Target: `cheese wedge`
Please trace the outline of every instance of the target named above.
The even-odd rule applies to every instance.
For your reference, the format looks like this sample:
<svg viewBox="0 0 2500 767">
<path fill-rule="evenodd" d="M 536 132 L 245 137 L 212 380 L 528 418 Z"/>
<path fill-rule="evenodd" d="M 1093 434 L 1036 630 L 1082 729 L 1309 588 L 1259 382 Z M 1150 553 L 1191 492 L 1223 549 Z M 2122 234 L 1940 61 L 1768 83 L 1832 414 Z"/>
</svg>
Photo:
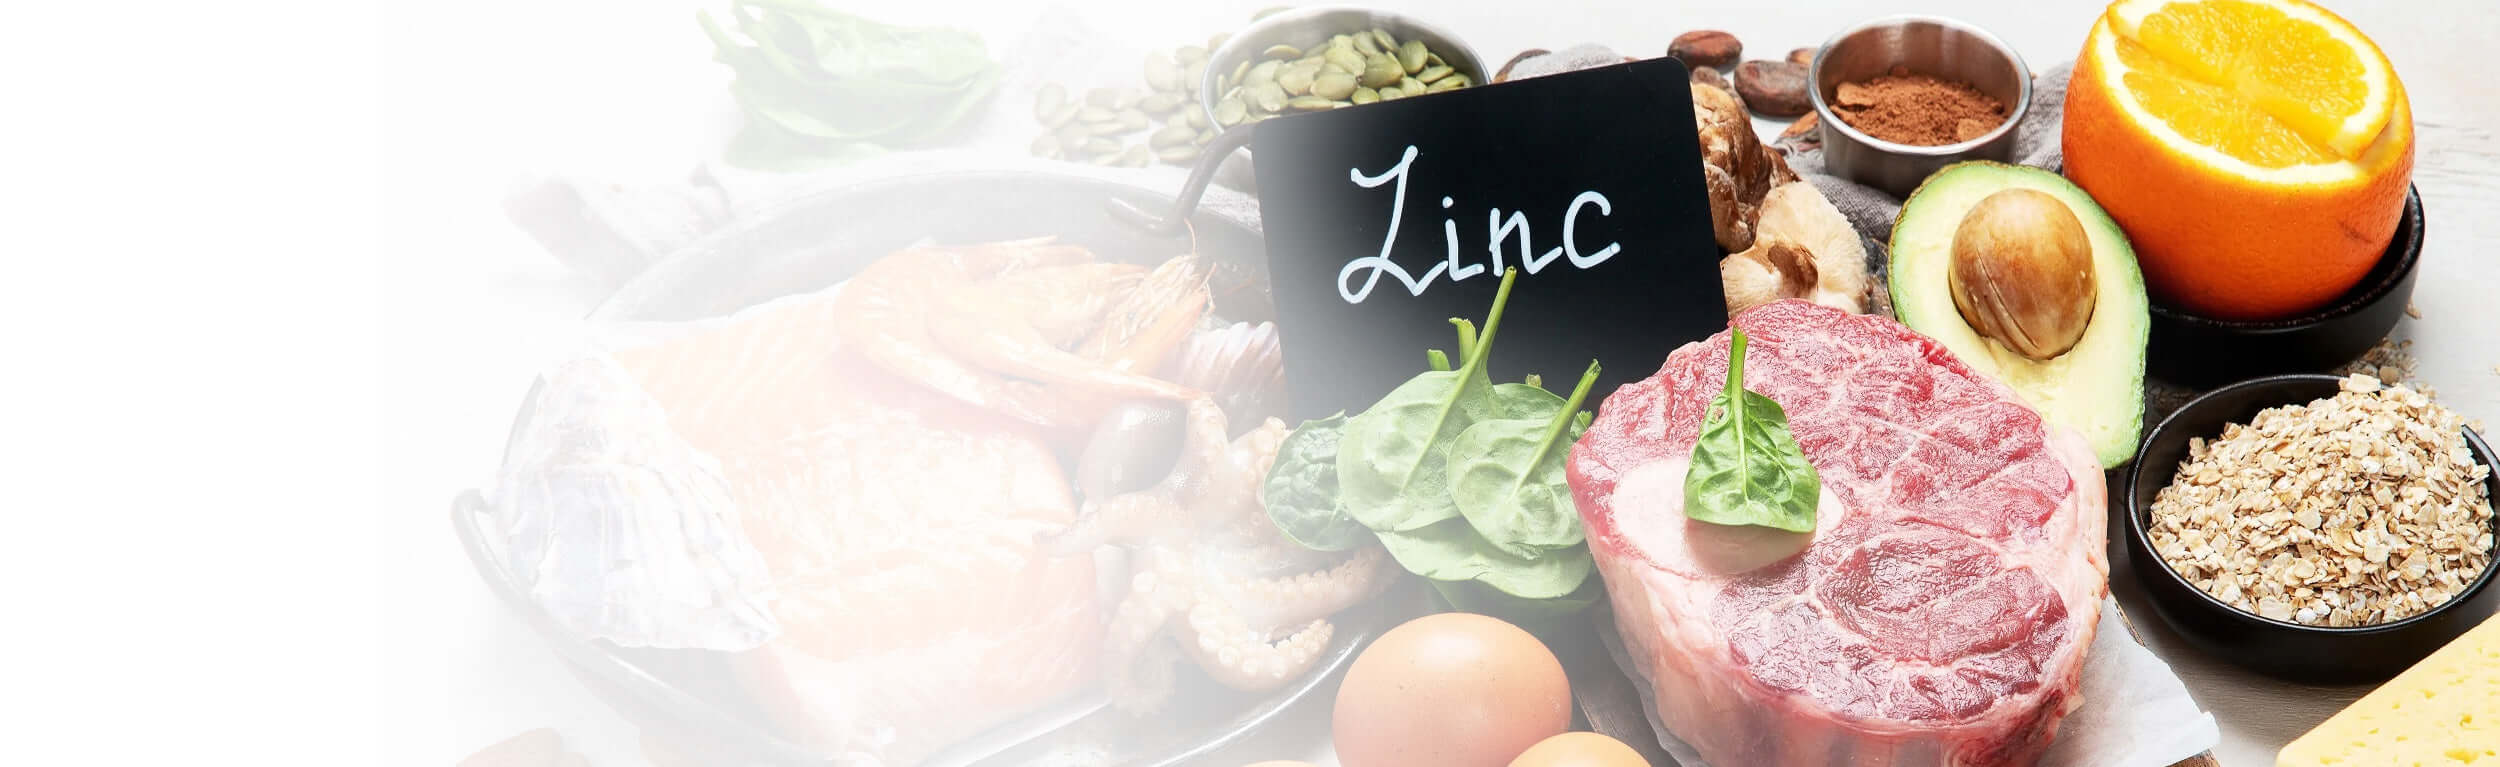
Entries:
<svg viewBox="0 0 2500 767">
<path fill-rule="evenodd" d="M 2500 767 L 2500 616 L 2483 623 L 2286 746 L 2278 753 L 2277 767 L 2454 767 L 2458 765 Z"/>
</svg>

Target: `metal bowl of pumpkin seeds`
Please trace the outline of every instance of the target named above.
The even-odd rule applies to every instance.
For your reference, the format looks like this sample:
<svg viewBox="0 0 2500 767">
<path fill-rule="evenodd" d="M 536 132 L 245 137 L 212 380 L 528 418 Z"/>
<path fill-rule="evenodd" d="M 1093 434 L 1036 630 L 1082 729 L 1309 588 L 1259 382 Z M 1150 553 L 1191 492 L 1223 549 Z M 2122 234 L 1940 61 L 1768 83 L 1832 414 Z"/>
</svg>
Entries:
<svg viewBox="0 0 2500 767">
<path fill-rule="evenodd" d="M 1280 11 L 1263 17 L 1234 35 L 1210 55 L 1198 94 L 1207 116 L 1219 130 L 1297 112 L 1336 109 L 1462 88 L 1491 81 L 1475 51 L 1445 31 L 1407 16 L 1371 9 L 1344 7 L 1308 7 Z"/>
</svg>

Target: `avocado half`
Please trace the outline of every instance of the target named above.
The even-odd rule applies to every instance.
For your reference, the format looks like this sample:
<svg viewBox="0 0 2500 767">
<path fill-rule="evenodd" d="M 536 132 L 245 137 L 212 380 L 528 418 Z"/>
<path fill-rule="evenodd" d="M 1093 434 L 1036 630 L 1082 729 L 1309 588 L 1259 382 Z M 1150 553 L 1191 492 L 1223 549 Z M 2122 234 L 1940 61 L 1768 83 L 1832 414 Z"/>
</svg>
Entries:
<svg viewBox="0 0 2500 767">
<path fill-rule="evenodd" d="M 2123 232 L 2089 195 L 2059 175 L 2035 168 L 1983 161 L 1957 163 L 1933 173 L 1904 203 L 1890 238 L 1889 286 L 1895 311 L 1901 323 L 1944 344 L 1968 365 L 2008 385 L 2047 420 L 2078 430 L 2106 469 L 2127 463 L 2135 453 L 2142 428 L 2145 360 L 2149 323 L 2147 297 L 2139 264 Z M 2067 204 L 2089 239 L 2097 292 L 2093 312 L 2081 338 L 2066 352 L 2044 361 L 2031 359 L 1974 330 L 1956 307 L 1949 281 L 1954 236 L 1966 213 L 1988 196 L 2013 187 L 2043 191 Z"/>
</svg>

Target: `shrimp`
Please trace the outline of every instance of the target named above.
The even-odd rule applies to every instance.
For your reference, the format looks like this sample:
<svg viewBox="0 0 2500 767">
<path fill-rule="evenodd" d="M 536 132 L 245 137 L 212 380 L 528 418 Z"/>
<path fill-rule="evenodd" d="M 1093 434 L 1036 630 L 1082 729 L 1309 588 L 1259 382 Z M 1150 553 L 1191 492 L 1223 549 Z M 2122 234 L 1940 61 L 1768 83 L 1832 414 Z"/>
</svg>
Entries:
<svg viewBox="0 0 2500 767">
<path fill-rule="evenodd" d="M 888 372 L 967 403 L 1045 427 L 1087 426 L 1118 398 L 1189 399 L 1198 391 L 1147 375 L 1204 311 L 1203 292 L 1169 288 L 1179 278 L 1133 265 L 1096 263 L 1085 249 L 1035 239 L 964 247 L 907 249 L 878 260 L 848 282 L 835 298 L 837 325 L 845 343 Z M 1106 316 L 1122 327 L 1142 328 L 1104 341 Z M 1161 299 L 1140 295 L 1148 285 L 1166 293 Z"/>
</svg>

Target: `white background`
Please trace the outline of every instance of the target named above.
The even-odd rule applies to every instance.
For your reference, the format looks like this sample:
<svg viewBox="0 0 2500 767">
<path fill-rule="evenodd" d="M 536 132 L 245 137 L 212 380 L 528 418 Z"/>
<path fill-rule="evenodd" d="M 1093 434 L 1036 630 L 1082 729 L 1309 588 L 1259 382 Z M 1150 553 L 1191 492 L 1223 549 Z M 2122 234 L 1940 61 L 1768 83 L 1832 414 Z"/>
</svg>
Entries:
<svg viewBox="0 0 2500 767">
<path fill-rule="evenodd" d="M 512 408 L 535 367 L 565 344 L 597 293 L 565 273 L 501 217 L 501 191 L 524 171 L 562 168 L 643 183 L 681 175 L 722 131 L 718 71 L 685 3 L 445 0 L 377 7 L 355 2 L 15 4 L 0 30 L 0 125 L 7 276 L 1 279 L 0 477 L 8 480 L 12 524 L 0 530 L 0 584 L 10 609 L 0 675 L 14 709 L 0 763 L 113 764 L 162 762 L 441 765 L 522 729 L 555 725 L 600 765 L 638 765 L 632 732 L 569 681 L 466 572 L 442 520 L 452 492 L 486 478 Z M 2432 247 L 2415 326 L 2426 375 L 2468 416 L 2500 417 L 2500 335 L 2480 312 L 2499 283 L 2492 126 L 2500 101 L 2489 60 L 2500 26 L 2484 1 L 2333 3 L 2385 46 L 2409 85 L 2425 127 L 2418 176 L 2431 200 Z M 1686 28 L 1729 28 L 1763 55 L 1809 45 L 1857 17 L 1908 10 L 1958 16 L 1999 32 L 2039 67 L 2070 58 L 2098 3 L 1981 1 L 1600 3 L 1447 0 L 1397 3 L 1455 30 L 1488 58 L 1594 40 L 1645 57 Z M 1092 3 L 1078 9 L 1111 40 L 1137 50 L 1197 39 L 1239 23 L 1259 3 Z M 2265 764 L 2265 744 L 2305 727 L 2320 694 L 2204 680 L 2217 696 L 2264 694 L 2226 714 L 2226 765 Z M 1000 49 L 1039 12 L 1018 4 L 935 0 L 850 6 L 895 21 L 949 21 L 981 28 Z"/>
<path fill-rule="evenodd" d="M 388 535 L 391 720 L 393 763 L 437 764 L 524 729 L 554 725 L 603 764 L 635 765 L 634 733 L 552 665 L 554 660 L 478 586 L 443 529 L 444 503 L 455 489 L 485 480 L 518 397 L 535 367 L 572 342 L 594 295 L 505 222 L 496 204 L 504 186 L 526 171 L 576 171 L 635 185 L 677 179 L 734 124 L 720 94 L 726 78 L 692 21 L 695 5 L 562 0 L 529 3 L 449 2 L 398 6 L 387 15 L 390 224 L 387 433 L 391 436 Z M 2499 281 L 2500 224 L 2491 223 L 2500 93 L 2484 60 L 2500 33 L 2487 2 L 2333 3 L 2385 47 L 2413 94 L 2422 131 L 2418 176 L 2430 198 L 2431 250 L 2418 301 L 2426 318 L 2406 331 L 2419 339 L 2424 375 L 2469 417 L 2500 417 L 2500 331 L 2476 318 Z M 1518 2 L 1514 0 L 1389 0 L 1375 5 L 1413 12 L 1450 29 L 1495 63 L 1524 48 L 1599 42 L 1631 55 L 1658 56 L 1672 36 L 1695 27 L 1733 30 L 1758 58 L 1817 44 L 1847 23 L 1884 13 L 1919 12 L 1956 16 L 1997 32 L 2040 69 L 2072 58 L 2101 3 L 1985 0 L 1884 0 L 1880 2 Z M 2227 735 L 2220 756 L 2230 767 L 2270 763 L 2272 749 L 2329 713 L 2353 690 L 2305 690 L 2246 678 L 2192 654 L 2173 652 L 2200 701 L 2217 712 Z M 1065 5 L 1101 32 L 1114 72 L 1130 72 L 1143 50 L 1195 41 L 1237 25 L 1268 0 L 1211 3 L 1085 2 Z M 1003 56 L 1045 11 L 1042 6 L 956 0 L 845 4 L 846 8 L 893 21 L 963 25 L 980 31 Z M 1313 707 L 1279 732 L 1231 755 L 1240 762 L 1286 757 L 1324 761 L 1324 707 Z M 1005 155 L 1019 154 L 1032 128 L 1014 121 L 992 130 Z M 1029 96 L 1009 91 L 1007 115 L 1018 114 Z"/>
</svg>

